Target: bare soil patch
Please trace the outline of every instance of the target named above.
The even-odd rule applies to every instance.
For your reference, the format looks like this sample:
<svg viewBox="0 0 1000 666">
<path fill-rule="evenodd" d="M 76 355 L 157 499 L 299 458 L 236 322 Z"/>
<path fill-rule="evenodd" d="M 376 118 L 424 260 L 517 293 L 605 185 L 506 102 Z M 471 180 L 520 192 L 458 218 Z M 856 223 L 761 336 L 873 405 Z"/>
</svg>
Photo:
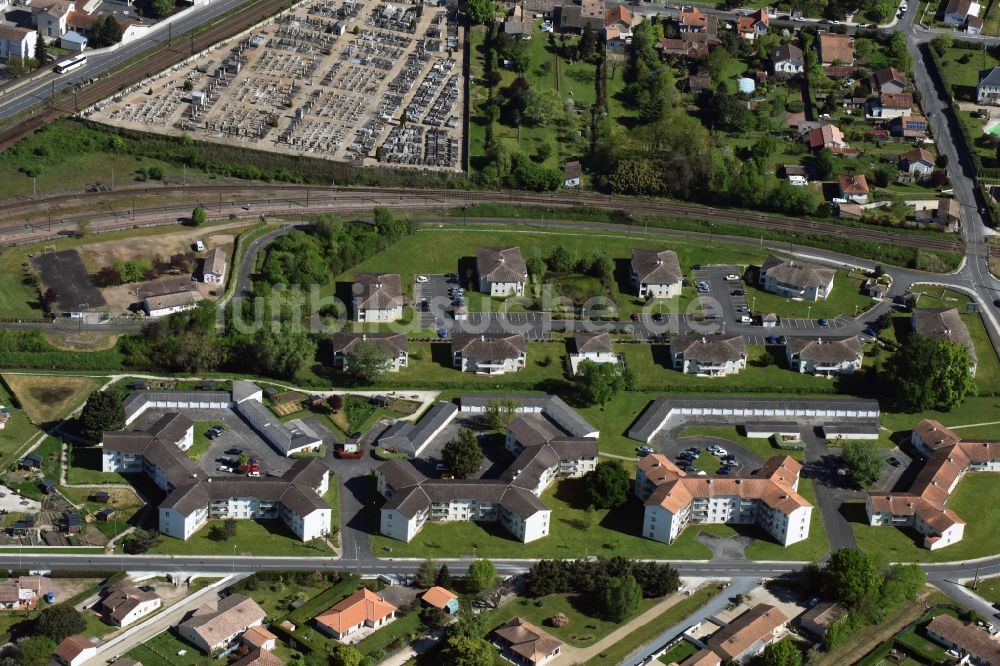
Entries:
<svg viewBox="0 0 1000 666">
<path fill-rule="evenodd" d="M 44 332 L 43 336 L 49 344 L 58 349 L 69 351 L 84 351 L 88 352 L 105 350 L 113 348 L 117 344 L 120 334 L 99 333 L 95 332 L 65 333 Z"/>
<path fill-rule="evenodd" d="M 2 376 L 5 382 L 15 394 L 25 413 L 34 424 L 46 423 L 65 417 L 70 410 L 81 404 L 92 391 L 98 387 L 98 381 L 88 377 L 42 376 L 7 374 Z"/>
</svg>

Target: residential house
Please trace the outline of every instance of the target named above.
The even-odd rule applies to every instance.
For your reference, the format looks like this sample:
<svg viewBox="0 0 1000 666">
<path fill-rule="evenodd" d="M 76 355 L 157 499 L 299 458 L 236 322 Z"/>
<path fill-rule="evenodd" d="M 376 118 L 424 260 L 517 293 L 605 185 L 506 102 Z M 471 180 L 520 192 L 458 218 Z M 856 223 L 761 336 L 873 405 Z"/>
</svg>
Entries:
<svg viewBox="0 0 1000 666">
<path fill-rule="evenodd" d="M 835 151 L 849 147 L 842 131 L 836 125 L 830 124 L 823 124 L 822 126 L 811 128 L 806 136 L 811 150 L 819 150 L 823 148 L 828 148 Z"/>
<path fill-rule="evenodd" d="M 956 199 L 948 198 L 943 198 L 938 200 L 938 205 L 935 211 L 934 220 L 937 224 L 944 226 L 948 231 L 957 231 L 962 222 L 961 217 L 961 205 Z"/>
<path fill-rule="evenodd" d="M 580 4 L 565 4 L 559 8 L 559 26 L 561 31 L 568 32 L 581 33 L 588 28 L 595 33 L 599 33 L 603 30 L 605 9 L 603 0 L 582 0 Z"/>
<path fill-rule="evenodd" d="M 77 9 L 75 3 L 67 0 L 34 0 L 31 5 L 32 19 L 37 28 L 40 35 L 49 41 L 60 38 L 67 32 L 69 15 Z"/>
<path fill-rule="evenodd" d="M 673 336 L 670 341 L 670 351 L 672 367 L 685 373 L 703 376 L 726 376 L 738 373 L 746 367 L 747 351 L 746 343 L 742 336 Z"/>
<path fill-rule="evenodd" d="M 605 39 L 609 46 L 623 47 L 627 44 L 631 43 L 632 35 L 632 27 L 636 22 L 634 15 L 625 5 L 619 5 L 611 9 L 605 10 L 604 23 L 604 33 Z"/>
<path fill-rule="evenodd" d="M 721 658 L 714 652 L 706 648 L 701 648 L 678 665 L 675 661 L 667 666 L 721 666 L 722 662 Z"/>
<path fill-rule="evenodd" d="M 527 351 L 527 342 L 524 334 L 472 334 L 455 332 L 452 337 L 451 348 L 453 367 L 459 368 L 463 372 L 497 375 L 520 370 L 525 367 Z"/>
<path fill-rule="evenodd" d="M 346 333 L 342 332 L 333 335 L 331 339 L 333 352 L 333 365 L 335 369 L 346 371 L 350 369 L 348 360 L 353 351 L 363 343 L 372 345 L 386 358 L 388 372 L 397 372 L 408 365 L 408 340 L 405 333 Z"/>
<path fill-rule="evenodd" d="M 764 650 L 767 646 L 780 638 L 788 619 L 777 607 L 766 604 L 759 604 L 742 614 L 726 626 L 712 634 L 706 641 L 708 647 L 725 660 L 731 660 L 744 665 Z"/>
<path fill-rule="evenodd" d="M 10 579 L 0 584 L 0 611 L 17 610 L 34 610 L 37 606 L 37 600 L 40 593 L 40 577 L 22 577 L 15 579 Z"/>
<path fill-rule="evenodd" d="M 222 599 L 213 599 L 202 604 L 177 626 L 178 635 L 207 654 L 215 654 L 231 644 L 248 629 L 262 624 L 267 613 L 252 599 L 241 594 L 233 593 Z"/>
<path fill-rule="evenodd" d="M 97 653 L 97 646 L 87 637 L 80 635 L 74 635 L 66 638 L 57 646 L 54 654 L 56 661 L 64 666 L 79 666 L 96 657 Z"/>
<path fill-rule="evenodd" d="M 206 256 L 203 271 L 203 282 L 206 284 L 213 284 L 220 285 L 225 283 L 225 278 L 228 254 L 225 250 L 218 248 L 213 248 Z"/>
<path fill-rule="evenodd" d="M 988 71 L 981 72 L 977 89 L 977 103 L 997 105 L 1000 101 L 1000 67 L 995 67 Z"/>
<path fill-rule="evenodd" d="M 827 631 L 832 624 L 848 613 L 847 609 L 841 604 L 834 602 L 822 602 L 817 604 L 800 616 L 799 623 L 802 628 L 817 638 L 824 639 Z"/>
<path fill-rule="evenodd" d="M 227 666 L 285 666 L 285 661 L 272 652 L 255 648 L 250 650 L 247 654 L 232 662 Z"/>
<path fill-rule="evenodd" d="M 476 256 L 476 269 L 478 277 L 479 291 L 494 296 L 522 296 L 527 278 L 527 268 L 518 246 L 504 248 L 492 247 L 478 248 Z"/>
<path fill-rule="evenodd" d="M 452 402 L 437 401 L 427 410 L 416 424 L 403 420 L 397 420 L 378 437 L 378 446 L 385 448 L 393 448 L 416 457 L 457 416 L 458 409 Z"/>
<path fill-rule="evenodd" d="M 968 15 L 965 22 L 964 29 L 965 32 L 970 35 L 976 35 L 981 34 L 984 26 L 984 20 L 978 16 Z"/>
<path fill-rule="evenodd" d="M 241 639 L 242 644 L 252 651 L 257 650 L 270 651 L 274 649 L 276 645 L 277 636 L 262 625 L 258 625 L 249 628 L 242 634 Z"/>
<path fill-rule="evenodd" d="M 869 111 L 871 116 L 877 118 L 884 118 L 888 119 L 901 117 L 905 115 L 911 115 L 913 104 L 913 98 L 912 93 L 904 92 L 885 92 L 880 94 L 878 100 L 871 102 Z"/>
<path fill-rule="evenodd" d="M 203 300 L 201 293 L 195 290 L 185 290 L 144 298 L 142 307 L 149 317 L 160 317 L 195 308 L 199 302 Z"/>
<path fill-rule="evenodd" d="M 922 147 L 916 147 L 908 151 L 899 155 L 898 162 L 899 168 L 912 176 L 919 177 L 928 175 L 934 171 L 935 165 L 935 157 Z"/>
<path fill-rule="evenodd" d="M 697 33 L 706 35 L 708 41 L 707 45 L 713 45 L 717 42 L 718 28 L 718 17 L 713 14 L 707 14 L 696 6 L 687 6 L 681 8 L 676 19 L 679 32 L 684 39 L 686 33 Z"/>
<path fill-rule="evenodd" d="M 21 27 L 3 20 L 0 24 L 0 61 L 7 62 L 12 56 L 25 60 L 34 56 L 35 46 L 37 39 L 37 30 Z"/>
<path fill-rule="evenodd" d="M 773 73 L 778 74 L 798 74 L 803 72 L 805 64 L 803 53 L 800 48 L 792 44 L 783 44 L 774 50 L 771 57 L 772 69 Z"/>
<path fill-rule="evenodd" d="M 642 298 L 670 298 L 680 295 L 683 278 L 677 255 L 673 250 L 661 250 L 633 249 L 630 267 L 630 279 L 638 294 Z"/>
<path fill-rule="evenodd" d="M 869 84 L 872 92 L 876 94 L 889 93 L 898 93 L 903 91 L 908 85 L 908 79 L 906 74 L 893 67 L 885 67 L 874 71 L 869 77 Z"/>
<path fill-rule="evenodd" d="M 687 58 L 696 58 L 708 56 L 710 39 L 708 33 L 684 32 L 677 39 L 664 38 L 657 44 L 662 56 L 675 56 Z"/>
<path fill-rule="evenodd" d="M 920 139 L 925 138 L 928 126 L 928 121 L 923 115 L 906 114 L 892 119 L 890 123 L 890 129 L 892 136 L 915 139 Z"/>
<path fill-rule="evenodd" d="M 443 587 L 435 586 L 427 590 L 420 598 L 422 603 L 429 607 L 437 608 L 450 615 L 457 613 L 459 609 L 459 600 L 456 594 Z"/>
<path fill-rule="evenodd" d="M 582 178 L 582 166 L 580 162 L 576 160 L 565 163 L 564 168 L 564 187 L 569 188 L 576 188 L 580 187 Z"/>
<path fill-rule="evenodd" d="M 363 587 L 314 618 L 314 622 L 321 631 L 337 640 L 344 641 L 354 633 L 363 628 L 378 629 L 395 620 L 397 608 L 383 597 Z"/>
<path fill-rule="evenodd" d="M 737 18 L 737 32 L 743 39 L 754 40 L 759 36 L 766 35 L 769 25 L 769 16 L 763 8 L 746 16 L 741 16 Z"/>
<path fill-rule="evenodd" d="M 98 26 L 99 22 L 103 22 L 103 16 L 95 14 L 91 14 L 81 11 L 71 11 L 67 18 L 67 30 L 78 34 L 85 37 L 91 37 L 95 28 Z"/>
<path fill-rule="evenodd" d="M 353 307 L 355 320 L 359 322 L 386 322 L 399 320 L 403 313 L 403 299 L 400 278 L 399 274 L 381 274 L 359 273 L 355 275 L 353 287 Z"/>
<path fill-rule="evenodd" d="M 975 346 L 965 323 L 955 308 L 918 308 L 912 309 L 911 324 L 914 332 L 918 335 L 951 342 L 965 346 L 968 350 L 972 364 L 970 371 L 974 377 L 976 373 L 977 361 Z"/>
<path fill-rule="evenodd" d="M 792 259 L 783 259 L 770 255 L 760 267 L 760 287 L 766 291 L 790 298 L 798 298 L 811 301 L 825 300 L 832 289 L 836 270 L 815 265 L 803 263 Z"/>
<path fill-rule="evenodd" d="M 867 203 L 870 191 L 866 178 L 862 173 L 855 175 L 844 175 L 838 176 L 838 183 L 840 198 L 850 202 L 861 204 Z"/>
<path fill-rule="evenodd" d="M 514 38 L 519 39 L 530 40 L 534 29 L 532 14 L 524 11 L 522 5 L 515 5 L 512 10 L 511 13 L 504 23 L 504 33 Z"/>
<path fill-rule="evenodd" d="M 978 666 L 997 666 L 1000 662 L 1000 641 L 985 628 L 965 623 L 950 615 L 943 613 L 933 617 L 923 630 L 930 639 L 957 653 L 961 663 L 972 664 Z"/>
<path fill-rule="evenodd" d="M 853 36 L 821 31 L 818 37 L 820 63 L 825 66 L 839 63 L 845 65 L 854 65 L 854 42 Z"/>
<path fill-rule="evenodd" d="M 509 661 L 520 666 L 542 666 L 557 658 L 561 652 L 562 643 L 540 628 L 518 616 L 516 616 L 493 631 L 493 642 L 501 651 L 502 656 Z"/>
<path fill-rule="evenodd" d="M 812 507 L 797 491 L 802 464 L 787 456 L 776 456 L 768 459 L 754 475 L 745 477 L 707 477 L 689 476 L 663 454 L 651 454 L 639 459 L 634 492 L 644 504 L 642 536 L 669 544 L 691 523 L 715 523 L 756 524 L 773 536 L 784 547 L 808 538 Z"/>
<path fill-rule="evenodd" d="M 96 610 L 100 613 L 105 623 L 120 627 L 124 627 L 142 618 L 160 608 L 162 604 L 160 597 L 153 591 L 145 591 L 140 589 L 129 579 L 125 579 L 113 585 L 105 588 L 100 592 L 100 599 L 96 606 Z"/>
<path fill-rule="evenodd" d="M 841 338 L 812 338 L 795 336 L 788 338 L 785 347 L 789 368 L 800 373 L 829 376 L 850 374 L 861 369 L 863 360 L 863 349 L 861 343 L 856 336 Z"/>
<path fill-rule="evenodd" d="M 697 95 L 711 88 L 711 75 L 709 69 L 703 69 L 688 77 L 687 86 L 689 92 Z"/>
<path fill-rule="evenodd" d="M 979 3 L 973 0 L 950 0 L 945 8 L 943 15 L 943 21 L 945 24 L 958 27 L 965 25 L 968 16 L 979 16 L 981 8 Z"/>
<path fill-rule="evenodd" d="M 571 366 L 574 374 L 578 372 L 579 364 L 585 360 L 597 363 L 610 363 L 621 364 L 620 356 L 614 353 L 611 337 L 608 333 L 590 333 L 581 331 L 576 333 L 574 337 L 574 345 L 575 351 L 569 354 Z"/>
</svg>

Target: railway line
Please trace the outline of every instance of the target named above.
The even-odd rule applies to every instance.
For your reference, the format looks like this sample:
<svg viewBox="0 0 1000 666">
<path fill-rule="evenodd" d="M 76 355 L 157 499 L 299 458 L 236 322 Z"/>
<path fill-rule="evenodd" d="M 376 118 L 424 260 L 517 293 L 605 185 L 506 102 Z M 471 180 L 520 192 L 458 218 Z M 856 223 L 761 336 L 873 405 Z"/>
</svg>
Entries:
<svg viewBox="0 0 1000 666">
<path fill-rule="evenodd" d="M 334 211 L 355 212 L 378 206 L 400 209 L 436 210 L 488 203 L 502 203 L 533 206 L 555 209 L 590 207 L 624 212 L 634 217 L 666 216 L 705 221 L 739 224 L 793 233 L 813 233 L 852 238 L 874 242 L 964 253 L 965 245 L 960 238 L 894 232 L 880 229 L 849 226 L 818 220 L 783 217 L 748 211 L 717 208 L 687 203 L 585 193 L 543 193 L 441 189 L 376 188 L 370 187 L 335 189 L 295 185 L 210 185 L 182 186 L 178 185 L 59 195 L 37 200 L 10 201 L 0 204 L 0 246 L 44 241 L 64 235 L 74 229 L 78 219 L 89 219 L 93 230 L 133 221 L 135 226 L 147 226 L 142 217 L 158 216 L 152 223 L 163 224 L 165 219 L 186 217 L 194 206 L 202 205 L 211 214 L 231 214 L 234 207 L 241 216 L 303 214 Z M 93 216 L 99 210 L 112 219 L 104 224 L 97 223 Z"/>
<path fill-rule="evenodd" d="M 216 21 L 188 40 L 178 40 L 175 46 L 167 47 L 142 58 L 107 77 L 78 88 L 75 92 L 11 126 L 0 131 L 0 150 L 5 150 L 24 137 L 63 116 L 70 115 L 146 78 L 149 73 L 158 72 L 170 67 L 191 55 L 241 32 L 277 13 L 287 6 L 285 0 L 260 0 Z"/>
</svg>

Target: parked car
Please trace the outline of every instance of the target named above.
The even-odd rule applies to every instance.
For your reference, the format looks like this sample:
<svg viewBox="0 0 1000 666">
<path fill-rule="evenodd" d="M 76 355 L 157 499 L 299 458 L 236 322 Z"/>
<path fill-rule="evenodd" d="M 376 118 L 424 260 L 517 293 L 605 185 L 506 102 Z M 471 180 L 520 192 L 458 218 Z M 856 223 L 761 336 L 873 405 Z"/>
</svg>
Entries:
<svg viewBox="0 0 1000 666">
<path fill-rule="evenodd" d="M 738 275 L 734 274 L 729 274 L 724 277 L 728 281 L 739 281 L 740 279 Z"/>
<path fill-rule="evenodd" d="M 877 330 L 873 327 L 869 326 L 864 329 L 864 333 L 869 336 L 873 337 L 877 336 Z"/>
<path fill-rule="evenodd" d="M 427 283 L 429 280 L 427 276 L 421 275 L 417 275 L 416 278 L 416 282 L 422 284 Z"/>
<path fill-rule="evenodd" d="M 720 468 L 717 472 L 717 475 L 723 476 L 727 476 L 731 474 L 731 469 L 727 467 L 722 467 L 724 468 Z"/>
<path fill-rule="evenodd" d="M 717 447 L 713 452 L 717 457 L 723 458 L 729 455 L 726 449 L 721 447 Z"/>
<path fill-rule="evenodd" d="M 644 446 L 639 447 L 638 451 L 640 456 L 644 456 L 654 452 L 654 450 L 652 447 L 644 445 Z"/>
<path fill-rule="evenodd" d="M 257 478 L 261 477 L 261 472 L 259 471 L 251 471 L 247 473 L 247 477 L 253 478 Z"/>
<path fill-rule="evenodd" d="M 771 345 L 777 344 L 777 337 L 773 335 L 769 335 L 767 339 L 768 344 L 773 344 Z"/>
<path fill-rule="evenodd" d="M 753 318 L 748 314 L 745 313 L 740 316 L 740 322 L 744 324 L 749 324 L 753 323 Z"/>
<path fill-rule="evenodd" d="M 745 294 L 743 290 L 739 289 L 736 289 L 731 291 L 731 296 L 744 296 Z"/>
<path fill-rule="evenodd" d="M 822 327 L 827 327 L 829 326 L 829 322 L 828 320 L 824 318 L 820 318 L 817 323 Z"/>
<path fill-rule="evenodd" d="M 237 455 L 237 456 L 243 453 L 242 449 L 235 447 L 225 450 L 225 454 L 230 455 Z"/>
<path fill-rule="evenodd" d="M 891 465 L 895 467 L 899 467 L 902 463 L 901 462 L 898 458 L 894 456 L 890 456 L 887 460 L 887 462 Z"/>
</svg>

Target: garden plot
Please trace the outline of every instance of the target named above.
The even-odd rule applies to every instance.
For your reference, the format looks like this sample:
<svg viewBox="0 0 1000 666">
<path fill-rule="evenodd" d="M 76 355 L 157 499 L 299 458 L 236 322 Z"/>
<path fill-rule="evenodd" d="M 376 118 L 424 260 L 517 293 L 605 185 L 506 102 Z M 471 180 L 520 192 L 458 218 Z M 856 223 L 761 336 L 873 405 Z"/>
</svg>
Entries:
<svg viewBox="0 0 1000 666">
<path fill-rule="evenodd" d="M 420 5 L 318 0 L 299 4 L 254 31 L 215 46 L 186 63 L 156 75 L 94 106 L 85 113 L 96 121 L 134 129 L 247 146 L 259 149 L 346 161 L 365 166 L 388 164 L 460 171 L 464 78 L 460 61 L 462 33 L 443 8 Z"/>
</svg>

